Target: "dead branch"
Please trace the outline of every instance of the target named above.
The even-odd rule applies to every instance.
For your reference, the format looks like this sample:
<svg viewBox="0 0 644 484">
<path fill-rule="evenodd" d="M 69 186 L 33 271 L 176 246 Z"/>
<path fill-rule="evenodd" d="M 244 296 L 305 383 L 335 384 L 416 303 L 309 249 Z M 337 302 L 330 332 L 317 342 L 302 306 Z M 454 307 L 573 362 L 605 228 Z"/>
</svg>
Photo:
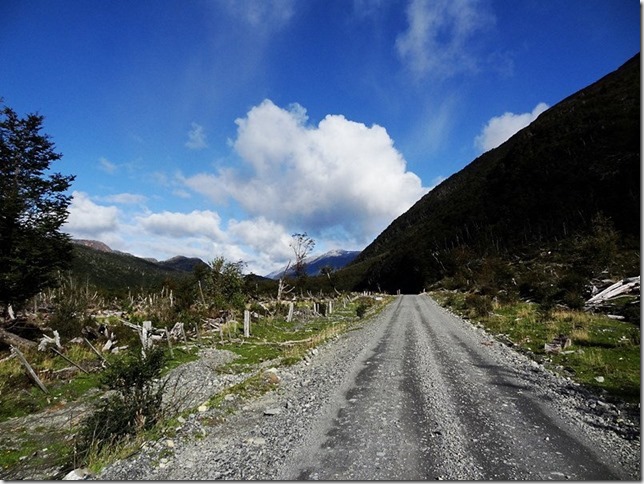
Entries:
<svg viewBox="0 0 644 484">
<path fill-rule="evenodd" d="M 280 342 L 253 342 L 249 344 L 260 345 L 270 345 L 285 346 L 289 346 L 300 343 L 305 343 L 310 342 L 314 339 L 313 337 L 301 340 L 295 340 Z"/>
<path fill-rule="evenodd" d="M 59 356 L 66 360 L 66 361 L 82 371 L 87 374 L 89 373 L 89 372 L 73 361 L 64 355 L 54 348 L 52 346 L 51 350 Z"/>
<path fill-rule="evenodd" d="M 103 363 L 107 365 L 108 363 L 107 361 L 102 355 L 91 343 L 87 338 L 83 338 L 84 340 L 90 347 L 97 356 L 101 359 Z"/>
<path fill-rule="evenodd" d="M 50 337 L 44 334 L 43 335 L 38 346 L 38 351 L 45 351 L 49 344 L 55 344 L 58 349 L 62 349 L 62 347 L 59 334 L 57 330 L 53 330 L 54 337 Z"/>
<path fill-rule="evenodd" d="M 43 383 L 37 375 L 22 353 L 17 347 L 11 346 L 11 352 L 17 356 L 22 364 L 25 368 L 32 379 L 39 387 L 44 393 L 48 394 L 49 392 Z"/>
</svg>

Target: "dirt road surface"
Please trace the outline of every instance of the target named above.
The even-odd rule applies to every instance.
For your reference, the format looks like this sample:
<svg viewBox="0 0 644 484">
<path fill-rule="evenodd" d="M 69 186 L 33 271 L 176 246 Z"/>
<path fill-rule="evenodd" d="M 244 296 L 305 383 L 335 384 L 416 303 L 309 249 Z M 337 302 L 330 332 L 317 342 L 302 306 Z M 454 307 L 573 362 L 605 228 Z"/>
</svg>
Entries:
<svg viewBox="0 0 644 484">
<path fill-rule="evenodd" d="M 278 370 L 282 380 L 281 389 L 251 404 L 197 441 L 173 443 L 173 455 L 162 461 L 141 457 L 131 463 L 117 465 L 100 477 L 107 479 L 235 479 L 389 480 L 482 479 L 507 480 L 570 480 L 640 479 L 639 438 L 627 440 L 599 424 L 597 418 L 589 412 L 588 395 L 498 342 L 491 343 L 490 336 L 440 307 L 426 295 L 407 295 L 398 297 L 372 321 L 322 348 L 309 365 Z"/>
</svg>

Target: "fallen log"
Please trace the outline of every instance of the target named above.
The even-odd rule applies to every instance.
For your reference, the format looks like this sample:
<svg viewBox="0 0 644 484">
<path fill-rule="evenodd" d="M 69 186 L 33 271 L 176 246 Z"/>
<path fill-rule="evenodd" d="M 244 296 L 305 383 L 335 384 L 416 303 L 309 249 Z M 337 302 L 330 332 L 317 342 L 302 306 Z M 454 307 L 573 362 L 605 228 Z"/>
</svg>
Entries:
<svg viewBox="0 0 644 484">
<path fill-rule="evenodd" d="M 249 344 L 258 345 L 270 345 L 285 346 L 289 346 L 300 343 L 305 343 L 313 341 L 313 337 L 301 340 L 293 340 L 281 342 L 262 342 L 254 341 Z"/>
<path fill-rule="evenodd" d="M 626 278 L 610 286 L 597 294 L 585 302 L 586 306 L 598 305 L 608 300 L 629 292 L 636 289 L 639 289 L 640 285 L 640 276 L 630 278 Z"/>
<path fill-rule="evenodd" d="M 0 327 L 0 342 L 10 346 L 19 347 L 25 349 L 33 349 L 37 347 L 37 343 L 33 341 L 23 338 Z"/>
</svg>

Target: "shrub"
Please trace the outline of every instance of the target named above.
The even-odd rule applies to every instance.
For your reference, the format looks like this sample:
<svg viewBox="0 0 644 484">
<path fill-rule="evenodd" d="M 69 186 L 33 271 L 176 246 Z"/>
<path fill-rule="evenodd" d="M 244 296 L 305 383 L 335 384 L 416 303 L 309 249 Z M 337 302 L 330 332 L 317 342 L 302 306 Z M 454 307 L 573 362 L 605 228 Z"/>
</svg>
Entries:
<svg viewBox="0 0 644 484">
<path fill-rule="evenodd" d="M 488 297 L 476 294 L 468 294 L 465 298 L 465 306 L 468 311 L 474 316 L 479 317 L 483 317 L 488 315 L 493 309 L 492 301 Z"/>
<path fill-rule="evenodd" d="M 128 355 L 112 363 L 101 376 L 101 382 L 116 392 L 100 403 L 96 411 L 84 420 L 77 442 L 77 451 L 81 457 L 87 458 L 92 451 L 98 453 L 108 445 L 119 443 L 128 437 L 150 429 L 158 422 L 162 415 L 162 397 L 164 386 L 157 384 L 155 380 L 160 376 L 165 360 L 163 350 L 156 348 L 147 352 L 146 358 L 137 351 L 136 356 Z"/>
<path fill-rule="evenodd" d="M 625 320 L 639 326 L 641 318 L 641 305 L 639 301 L 635 302 L 637 303 L 632 303 L 625 306 L 622 310 L 622 314 L 625 318 Z"/>
<path fill-rule="evenodd" d="M 53 330 L 57 330 L 62 338 L 70 339 L 81 335 L 81 331 L 84 326 L 92 323 L 90 312 L 90 306 L 92 302 L 92 296 L 87 287 L 81 287 L 71 276 L 69 279 L 61 280 L 60 286 L 50 294 L 54 304 L 53 312 L 49 321 L 49 325 Z"/>
<path fill-rule="evenodd" d="M 374 300 L 369 297 L 361 297 L 357 299 L 356 315 L 360 318 L 364 317 L 364 316 L 369 308 L 374 305 Z"/>
<path fill-rule="evenodd" d="M 592 220 L 592 233 L 586 236 L 580 236 L 574 246 L 576 257 L 575 265 L 577 269 L 582 272 L 587 276 L 593 276 L 598 275 L 601 271 L 609 268 L 616 257 L 618 250 L 618 246 L 619 234 L 615 229 L 611 219 L 603 214 L 598 212 Z"/>
<path fill-rule="evenodd" d="M 366 312 L 368 308 L 368 306 L 362 303 L 358 305 L 356 309 L 356 315 L 360 318 L 362 318 Z"/>
</svg>

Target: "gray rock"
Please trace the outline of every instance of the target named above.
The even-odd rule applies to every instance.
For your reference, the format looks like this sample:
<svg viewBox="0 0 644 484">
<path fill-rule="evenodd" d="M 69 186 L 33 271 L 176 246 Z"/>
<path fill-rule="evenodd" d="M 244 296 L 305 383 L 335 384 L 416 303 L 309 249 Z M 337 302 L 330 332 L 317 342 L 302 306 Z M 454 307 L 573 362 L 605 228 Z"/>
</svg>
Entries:
<svg viewBox="0 0 644 484">
<path fill-rule="evenodd" d="M 66 475 L 64 476 L 62 480 L 83 480 L 87 479 L 90 475 L 90 473 L 88 469 L 84 468 L 78 468 L 71 471 Z"/>
</svg>

